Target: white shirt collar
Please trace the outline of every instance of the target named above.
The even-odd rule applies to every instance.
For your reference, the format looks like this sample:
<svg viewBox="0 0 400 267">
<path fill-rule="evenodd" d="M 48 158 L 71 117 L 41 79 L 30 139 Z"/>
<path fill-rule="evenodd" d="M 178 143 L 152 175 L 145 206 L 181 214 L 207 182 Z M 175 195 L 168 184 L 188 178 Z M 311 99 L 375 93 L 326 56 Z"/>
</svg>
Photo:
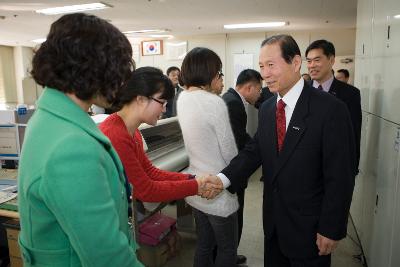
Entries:
<svg viewBox="0 0 400 267">
<path fill-rule="evenodd" d="M 302 91 L 304 86 L 304 79 L 300 78 L 299 79 L 299 80 L 282 98 L 278 93 L 277 98 L 277 103 L 281 98 L 287 106 L 293 111 Z"/>
</svg>

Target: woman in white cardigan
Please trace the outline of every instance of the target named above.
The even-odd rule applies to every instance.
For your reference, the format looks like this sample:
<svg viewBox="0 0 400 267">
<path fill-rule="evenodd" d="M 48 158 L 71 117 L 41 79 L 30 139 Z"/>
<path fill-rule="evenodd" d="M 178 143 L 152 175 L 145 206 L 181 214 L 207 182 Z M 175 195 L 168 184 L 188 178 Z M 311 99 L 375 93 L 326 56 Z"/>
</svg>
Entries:
<svg viewBox="0 0 400 267">
<path fill-rule="evenodd" d="M 189 172 L 198 175 L 217 173 L 229 164 L 230 160 L 237 154 L 237 149 L 229 118 L 227 107 L 219 95 L 222 89 L 222 62 L 216 53 L 206 48 L 197 47 L 190 51 L 182 62 L 181 77 L 187 89 L 180 94 L 177 103 L 177 113 L 190 163 Z M 209 200 L 197 196 L 187 197 L 186 202 L 192 206 L 196 223 L 197 238 L 198 238 L 194 262 L 194 267 L 214 266 L 219 267 L 225 266 L 229 267 L 236 266 L 237 242 L 237 218 L 238 202 L 237 197 L 224 189 L 216 198 Z M 218 248 L 215 262 L 213 262 L 213 250 L 216 244 Z"/>
</svg>

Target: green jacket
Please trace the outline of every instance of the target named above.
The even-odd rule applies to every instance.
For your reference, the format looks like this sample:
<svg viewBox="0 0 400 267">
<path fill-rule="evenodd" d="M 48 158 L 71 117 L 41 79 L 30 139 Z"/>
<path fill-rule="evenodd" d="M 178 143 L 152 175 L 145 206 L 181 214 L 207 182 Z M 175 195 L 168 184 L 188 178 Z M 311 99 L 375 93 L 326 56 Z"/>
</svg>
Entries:
<svg viewBox="0 0 400 267">
<path fill-rule="evenodd" d="M 128 222 L 128 207 L 123 168 L 118 156 L 107 137 L 105 137 L 86 113 L 63 93 L 46 87 L 38 103 L 38 108 L 29 122 L 25 135 L 19 168 L 19 208 L 21 228 L 19 240 L 24 267 L 36 266 L 45 267 L 49 266 L 66 267 L 85 266 L 102 267 L 100 266 L 131 267 L 143 266 L 136 258 L 136 244 L 132 237 Z"/>
</svg>

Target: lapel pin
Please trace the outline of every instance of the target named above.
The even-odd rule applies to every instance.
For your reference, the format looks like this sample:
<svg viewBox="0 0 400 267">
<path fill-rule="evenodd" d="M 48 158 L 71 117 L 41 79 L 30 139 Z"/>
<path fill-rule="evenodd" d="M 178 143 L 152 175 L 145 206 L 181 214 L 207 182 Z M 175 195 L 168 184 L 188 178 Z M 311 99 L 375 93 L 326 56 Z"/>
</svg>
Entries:
<svg viewBox="0 0 400 267">
<path fill-rule="evenodd" d="M 296 126 L 293 126 L 292 128 L 298 131 L 300 130 L 300 128 Z"/>
</svg>

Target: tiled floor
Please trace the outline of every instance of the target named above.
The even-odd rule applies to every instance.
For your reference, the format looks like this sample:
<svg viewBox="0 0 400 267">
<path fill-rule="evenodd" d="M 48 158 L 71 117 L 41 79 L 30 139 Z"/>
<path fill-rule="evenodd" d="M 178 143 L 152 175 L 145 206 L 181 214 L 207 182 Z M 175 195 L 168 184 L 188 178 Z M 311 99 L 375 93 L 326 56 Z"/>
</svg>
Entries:
<svg viewBox="0 0 400 267">
<path fill-rule="evenodd" d="M 244 216 L 244 225 L 243 234 L 237 254 L 247 255 L 247 266 L 252 267 L 263 267 L 263 252 L 264 246 L 262 226 L 262 214 L 261 210 L 262 200 L 262 183 L 259 181 L 260 173 L 258 170 L 251 178 L 247 190 L 246 189 Z M 360 250 L 349 237 L 340 242 L 339 245 L 332 258 L 332 267 L 362 267 L 362 264 L 352 256 L 359 254 Z M 182 239 L 182 250 L 178 256 L 169 260 L 164 267 L 190 267 L 193 263 L 194 250 L 196 245 L 196 238 L 195 234 L 181 233 Z M 176 216 L 176 206 L 169 206 L 165 209 L 165 213 L 171 216 Z M 348 228 L 349 235 L 355 239 L 356 235 L 351 224 Z"/>
</svg>

